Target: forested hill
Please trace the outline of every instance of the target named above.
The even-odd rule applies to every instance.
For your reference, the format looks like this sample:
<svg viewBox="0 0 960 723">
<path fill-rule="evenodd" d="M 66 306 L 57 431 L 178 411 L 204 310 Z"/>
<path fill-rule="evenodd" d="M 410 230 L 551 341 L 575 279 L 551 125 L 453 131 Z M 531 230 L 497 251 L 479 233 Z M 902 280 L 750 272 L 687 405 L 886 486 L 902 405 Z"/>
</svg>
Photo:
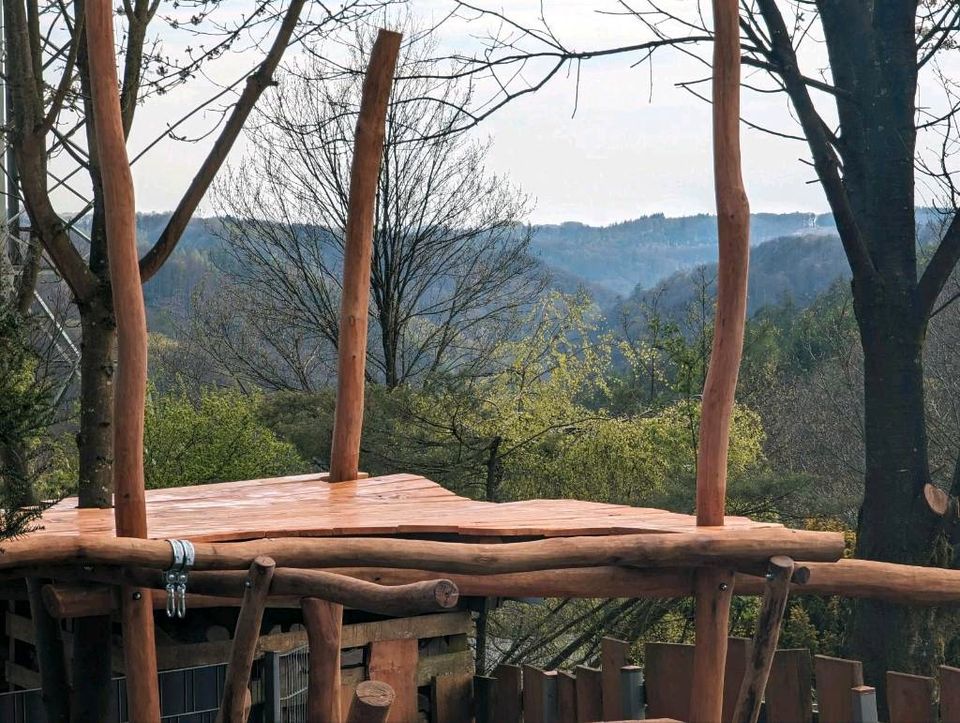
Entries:
<svg viewBox="0 0 960 723">
<path fill-rule="evenodd" d="M 748 314 L 752 314 L 766 306 L 790 302 L 800 308 L 806 307 L 840 278 L 849 277 L 849 268 L 838 236 L 831 234 L 809 234 L 779 238 L 762 243 L 752 248 L 748 287 Z M 610 314 L 611 318 L 636 318 L 641 307 L 656 306 L 659 313 L 668 318 L 681 319 L 701 296 L 701 289 L 706 285 L 709 295 L 713 296 L 717 269 L 715 262 L 676 273 L 649 288 L 639 287 Z"/>
<path fill-rule="evenodd" d="M 676 273 L 714 262 L 718 256 L 715 217 L 706 214 L 669 218 L 660 213 L 603 227 L 574 223 L 532 226 L 531 253 L 553 274 L 555 286 L 569 292 L 581 285 L 590 292 L 601 306 L 608 307 L 616 303 L 616 296 L 627 297 L 636 289 L 650 288 Z M 190 222 L 176 251 L 161 272 L 144 287 L 152 318 L 158 309 L 186 305 L 197 283 L 205 276 L 216 272 L 215 257 L 222 252 L 222 240 L 216 235 L 219 219 L 195 219 Z M 831 217 L 806 213 L 753 214 L 751 225 L 751 242 L 757 244 L 772 238 L 832 233 L 833 227 Z M 138 234 L 144 246 L 159 235 L 167 221 L 168 214 L 138 214 Z"/>
<path fill-rule="evenodd" d="M 707 214 L 669 218 L 660 213 L 603 227 L 595 227 L 573 222 L 556 225 L 541 225 L 533 228 L 533 250 L 547 266 L 578 276 L 591 284 L 627 297 L 636 288 L 650 288 L 673 273 L 717 261 L 717 234 L 715 217 Z M 757 244 L 775 238 L 801 234 L 833 233 L 832 216 L 805 213 L 769 214 L 761 213 L 751 215 L 751 244 Z"/>
</svg>

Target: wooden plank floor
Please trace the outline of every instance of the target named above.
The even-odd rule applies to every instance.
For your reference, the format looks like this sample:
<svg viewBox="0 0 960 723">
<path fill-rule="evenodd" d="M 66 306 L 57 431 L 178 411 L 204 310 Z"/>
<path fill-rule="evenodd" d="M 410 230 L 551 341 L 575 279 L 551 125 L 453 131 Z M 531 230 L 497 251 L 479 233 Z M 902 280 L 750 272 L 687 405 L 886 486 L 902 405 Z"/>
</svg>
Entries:
<svg viewBox="0 0 960 723">
<path fill-rule="evenodd" d="M 199 541 L 238 540 L 268 537 L 373 535 L 445 533 L 462 535 L 519 536 L 560 536 L 693 531 L 696 518 L 663 510 L 570 500 L 535 500 L 497 504 L 462 498 L 420 475 L 397 474 L 330 485 L 318 474 L 147 491 L 148 534 L 154 539 L 183 538 Z M 113 510 L 76 509 L 76 498 L 68 498 L 46 511 L 34 536 L 88 534 L 115 534 Z M 780 526 L 728 516 L 726 524 L 733 528 Z"/>
</svg>

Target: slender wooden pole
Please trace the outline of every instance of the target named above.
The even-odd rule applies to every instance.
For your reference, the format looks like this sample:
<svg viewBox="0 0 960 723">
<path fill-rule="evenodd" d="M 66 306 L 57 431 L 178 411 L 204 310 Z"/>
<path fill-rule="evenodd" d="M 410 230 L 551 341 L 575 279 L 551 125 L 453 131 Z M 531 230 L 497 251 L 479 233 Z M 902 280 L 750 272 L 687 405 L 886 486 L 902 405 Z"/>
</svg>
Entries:
<svg viewBox="0 0 960 723">
<path fill-rule="evenodd" d="M 382 681 L 363 681 L 357 685 L 347 718 L 347 723 L 385 723 L 395 696 L 394 692 L 390 685 Z"/>
<path fill-rule="evenodd" d="M 713 139 L 714 177 L 718 224 L 719 254 L 715 329 L 710 363 L 703 394 L 698 451 L 697 480 L 697 522 L 704 526 L 720 526 L 724 523 L 729 432 L 744 337 L 749 253 L 749 207 L 742 181 L 739 131 L 740 83 L 739 13 L 737 0 L 713 0 L 713 12 L 715 29 L 713 63 Z M 696 582 L 696 655 L 690 707 L 692 723 L 714 723 L 721 718 L 728 621 L 732 586 L 732 573 L 720 570 L 700 570 Z"/>
<path fill-rule="evenodd" d="M 763 698 L 777 646 L 789 594 L 790 582 L 795 566 L 794 560 L 784 556 L 775 556 L 771 560 L 760 614 L 752 646 L 750 666 L 746 672 L 738 697 L 733 718 L 733 723 L 757 723 Z"/>
<path fill-rule="evenodd" d="M 105 206 L 107 242 L 113 301 L 118 333 L 118 352 L 113 423 L 114 445 L 113 469 L 115 516 L 118 536 L 147 538 L 143 461 L 143 434 L 147 368 L 147 329 L 136 242 L 135 199 L 120 109 L 113 29 L 113 6 L 109 0 L 88 0 L 85 13 L 93 111 Z M 120 598 L 130 718 L 139 722 L 159 721 L 159 701 L 152 604 L 149 595 L 140 590 L 125 589 Z"/>
<path fill-rule="evenodd" d="M 372 51 L 364 80 L 359 114 L 356 126 L 344 254 L 344 267 L 338 349 L 338 383 L 334 422 L 329 482 L 335 482 L 356 479 L 359 471 L 359 456 L 363 417 L 365 372 L 370 275 L 376 194 L 385 134 L 385 117 L 402 36 L 398 33 L 380 30 Z"/>
<path fill-rule="evenodd" d="M 340 674 L 340 654 L 343 606 L 316 598 L 305 598 L 300 602 L 309 645 L 309 660 L 307 718 L 311 723 L 340 723 L 342 718 L 340 696 L 341 679 Z"/>
<path fill-rule="evenodd" d="M 258 557 L 251 565 L 247 576 L 244 594 L 235 631 L 217 723 L 246 723 L 249 716 L 251 695 L 249 689 L 250 674 L 260 634 L 262 618 L 275 568 L 275 562 L 267 557 Z"/>
</svg>

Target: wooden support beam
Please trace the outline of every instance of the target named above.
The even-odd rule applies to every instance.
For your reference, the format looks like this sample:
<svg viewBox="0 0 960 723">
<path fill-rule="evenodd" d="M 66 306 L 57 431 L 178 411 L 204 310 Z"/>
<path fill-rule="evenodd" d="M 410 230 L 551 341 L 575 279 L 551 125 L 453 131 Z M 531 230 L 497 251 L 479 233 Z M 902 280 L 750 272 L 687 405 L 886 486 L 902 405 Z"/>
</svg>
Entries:
<svg viewBox="0 0 960 723">
<path fill-rule="evenodd" d="M 763 563 L 775 555 L 786 555 L 800 562 L 835 562 L 844 554 L 843 534 L 773 527 L 747 529 L 703 528 L 691 533 L 662 533 L 550 538 L 525 542 L 469 543 L 404 539 L 362 538 L 268 538 L 239 542 L 194 542 L 196 554 L 194 570 L 246 569 L 258 555 L 273 557 L 279 568 L 385 567 L 434 570 L 452 573 L 484 575 L 609 565 L 645 567 L 683 567 L 720 566 L 739 569 Z M 75 536 L 35 537 L 6 541 L 0 551 L 0 570 L 61 565 L 110 565 L 146 567 L 163 570 L 169 568 L 173 560 L 170 545 L 164 541 L 85 534 Z"/>
<path fill-rule="evenodd" d="M 387 683 L 380 681 L 363 681 L 356 687 L 347 718 L 347 723 L 385 723 L 395 696 L 394 691 Z"/>
<path fill-rule="evenodd" d="M 722 719 L 723 697 L 728 638 L 730 603 L 733 594 L 734 576 L 730 570 L 703 568 L 697 571 L 695 579 L 695 634 L 696 646 L 690 695 L 690 723 L 715 723 Z"/>
<path fill-rule="evenodd" d="M 110 279 L 117 327 L 117 369 L 114 376 L 113 455 L 114 502 L 117 535 L 127 537 L 147 538 L 143 457 L 143 439 L 147 368 L 147 329 L 137 250 L 134 190 L 120 108 L 113 28 L 113 5 L 105 1 L 86 2 L 85 17 L 92 101 L 99 168 L 103 190 Z M 148 723 L 160 720 L 156 654 L 152 605 L 143 590 L 125 589 L 121 597 L 121 616 L 127 675 L 128 708 L 131 720 Z"/>
<path fill-rule="evenodd" d="M 744 339 L 749 258 L 749 206 L 742 179 L 739 127 L 740 89 L 739 0 L 713 0 L 714 38 L 712 100 L 714 182 L 717 210 L 719 250 L 715 331 L 708 371 L 703 391 L 697 463 L 697 488 L 696 509 L 698 526 L 724 525 L 729 434 Z M 691 723 L 715 723 L 721 719 L 723 698 L 727 629 L 734 574 L 720 570 L 700 570 L 696 580 L 696 651 L 691 698 Z"/>
<path fill-rule="evenodd" d="M 693 570 L 689 568 L 638 569 L 613 566 L 599 566 L 516 573 L 481 575 L 394 568 L 333 568 L 327 571 L 388 586 L 437 580 L 438 575 L 453 582 L 462 596 L 559 597 L 637 597 L 669 599 L 693 595 Z M 791 585 L 791 594 L 860 597 L 918 605 L 960 603 L 960 571 L 850 559 L 832 563 L 807 563 L 808 583 Z M 111 584 L 61 583 L 45 586 L 43 593 L 46 606 L 55 618 L 69 618 L 108 614 L 117 610 L 117 602 L 109 586 L 130 578 L 111 568 L 98 568 L 92 573 L 82 573 L 89 580 Z M 735 577 L 734 595 L 763 595 L 766 585 L 762 577 L 739 574 Z M 188 595 L 188 607 L 239 606 L 240 594 L 232 593 L 230 597 L 195 595 Z M 299 596 L 271 595 L 267 607 L 299 607 Z M 155 608 L 165 605 L 165 593 L 152 589 Z M 58 570 L 50 569 L 44 574 L 55 574 Z"/>
<path fill-rule="evenodd" d="M 286 602 L 291 597 L 317 597 L 355 608 L 387 615 L 403 616 L 448 610 L 455 607 L 460 594 L 452 581 L 432 579 L 391 586 L 386 586 L 331 572 L 285 568 L 275 570 L 270 590 L 282 601 Z M 206 596 L 223 599 L 238 598 L 243 594 L 247 574 L 239 571 L 226 570 L 191 573 L 189 589 Z M 164 589 L 165 583 L 162 574 L 158 571 L 139 568 L 127 569 L 114 568 L 90 571 L 89 576 L 99 582 L 118 585 L 134 584 L 145 588 Z M 60 617 L 73 610 L 69 606 L 68 591 L 50 586 L 46 592 L 49 605 Z M 82 592 L 78 600 L 78 608 L 90 607 Z"/>
<path fill-rule="evenodd" d="M 773 557 L 770 562 L 770 570 L 767 577 L 767 584 L 753 642 L 750 662 L 739 693 L 733 718 L 734 723 L 758 723 L 764 693 L 776 651 L 782 622 L 788 599 L 790 582 L 795 564 L 792 559 L 784 557 Z"/>
<path fill-rule="evenodd" d="M 359 469 L 359 455 L 363 416 L 369 294 L 375 206 L 385 132 L 385 118 L 402 35 L 381 29 L 372 50 L 363 84 L 360 108 L 356 126 L 344 248 L 344 264 L 339 332 L 337 388 L 331 456 L 330 481 L 337 482 L 356 479 Z"/>
<path fill-rule="evenodd" d="M 255 655 L 265 605 L 275 569 L 275 563 L 271 558 L 259 557 L 252 563 L 246 578 L 245 591 L 236 626 L 217 723 L 246 723 L 249 716 L 251 695 L 249 688 L 250 673 Z"/>
<path fill-rule="evenodd" d="M 307 718 L 312 723 L 341 723 L 340 678 L 340 658 L 343 605 L 309 597 L 302 600 L 302 611 L 309 642 L 309 658 Z"/>
</svg>

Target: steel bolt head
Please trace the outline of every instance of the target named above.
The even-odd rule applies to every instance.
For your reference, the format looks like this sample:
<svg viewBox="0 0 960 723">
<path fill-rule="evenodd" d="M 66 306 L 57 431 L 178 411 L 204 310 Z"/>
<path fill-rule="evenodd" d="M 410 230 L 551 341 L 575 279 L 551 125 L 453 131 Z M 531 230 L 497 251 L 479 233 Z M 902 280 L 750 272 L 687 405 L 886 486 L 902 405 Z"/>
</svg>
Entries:
<svg viewBox="0 0 960 723">
<path fill-rule="evenodd" d="M 138 601 L 142 599 L 142 593 L 138 591 L 137 591 L 132 594 L 132 599 L 136 601 Z"/>
<path fill-rule="evenodd" d="M 720 583 L 719 588 L 720 591 L 726 591 L 729 587 L 727 583 Z"/>
</svg>

